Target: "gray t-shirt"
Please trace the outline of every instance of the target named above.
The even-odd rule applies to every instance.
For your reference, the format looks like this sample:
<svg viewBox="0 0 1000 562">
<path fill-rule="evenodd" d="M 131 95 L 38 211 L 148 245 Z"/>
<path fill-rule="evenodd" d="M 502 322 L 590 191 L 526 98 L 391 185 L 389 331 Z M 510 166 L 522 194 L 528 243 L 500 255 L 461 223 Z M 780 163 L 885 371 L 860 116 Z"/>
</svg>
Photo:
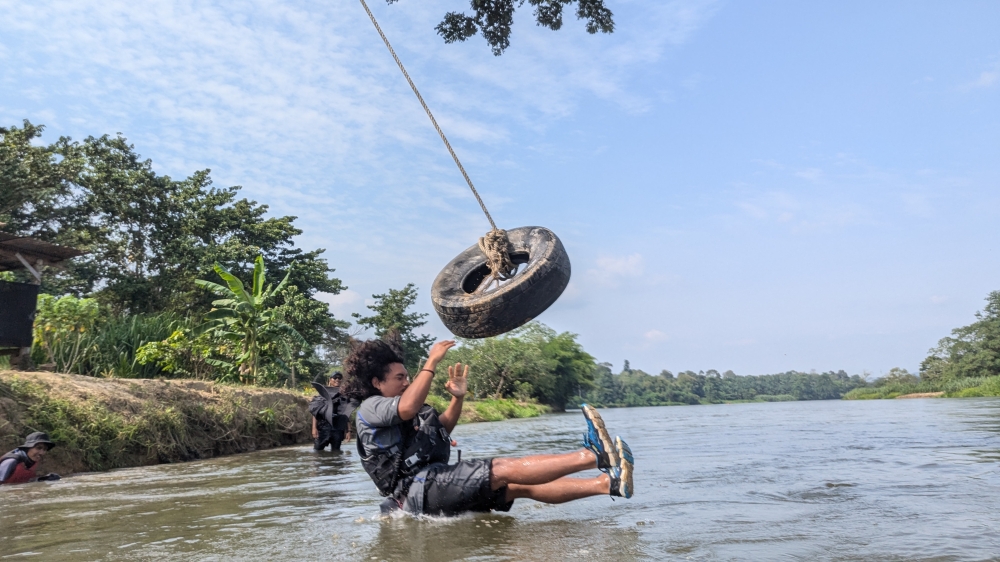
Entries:
<svg viewBox="0 0 1000 562">
<path fill-rule="evenodd" d="M 371 396 L 363 401 L 357 410 L 357 437 L 367 456 L 379 449 L 389 449 L 400 444 L 402 438 L 400 426 L 404 423 L 398 413 L 398 405 L 400 397 Z"/>
</svg>

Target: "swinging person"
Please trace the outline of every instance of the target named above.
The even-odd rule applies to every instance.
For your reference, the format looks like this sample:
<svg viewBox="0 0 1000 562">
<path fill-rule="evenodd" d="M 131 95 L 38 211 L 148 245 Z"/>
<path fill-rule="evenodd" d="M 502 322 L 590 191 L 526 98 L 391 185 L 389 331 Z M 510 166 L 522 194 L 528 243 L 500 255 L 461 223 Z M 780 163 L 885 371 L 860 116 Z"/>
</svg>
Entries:
<svg viewBox="0 0 1000 562">
<path fill-rule="evenodd" d="M 357 447 L 365 469 L 383 496 L 389 497 L 380 505 L 383 513 L 401 509 L 414 514 L 451 515 L 467 512 L 508 511 L 517 497 L 553 504 L 604 494 L 628 498 L 633 495 L 632 479 L 633 461 L 631 450 L 619 436 L 613 442 L 596 410 L 584 404 L 583 411 L 588 427 L 583 440 L 584 448 L 574 452 L 513 458 L 472 459 L 449 464 L 450 434 L 459 420 L 467 390 L 468 367 L 456 364 L 448 368 L 448 381 L 444 387 L 453 397 L 444 413 L 438 413 L 425 402 L 438 366 L 455 342 L 448 340 L 435 343 L 424 366 L 411 381 L 398 348 L 380 339 L 355 343 L 344 363 L 345 394 L 361 402 L 356 417 Z M 571 478 L 567 475 L 596 468 L 605 473 L 594 478 Z"/>
</svg>

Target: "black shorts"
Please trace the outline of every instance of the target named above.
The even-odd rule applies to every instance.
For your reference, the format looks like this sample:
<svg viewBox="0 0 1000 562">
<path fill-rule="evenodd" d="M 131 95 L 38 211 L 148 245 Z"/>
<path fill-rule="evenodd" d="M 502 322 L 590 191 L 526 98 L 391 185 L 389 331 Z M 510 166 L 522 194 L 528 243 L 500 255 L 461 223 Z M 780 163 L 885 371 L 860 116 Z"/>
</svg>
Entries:
<svg viewBox="0 0 1000 562">
<path fill-rule="evenodd" d="M 331 446 L 331 450 L 338 451 L 345 436 L 345 432 L 332 429 L 328 425 L 318 429 L 319 437 L 315 439 L 314 445 L 314 449 L 318 451 L 323 450 L 326 446 Z"/>
<path fill-rule="evenodd" d="M 440 515 L 451 516 L 466 512 L 509 511 L 514 501 L 506 501 L 506 486 L 494 491 L 490 489 L 490 478 L 493 459 L 473 459 L 449 465 L 440 465 L 431 469 L 426 476 L 424 506 L 424 513 L 430 515 Z"/>
</svg>

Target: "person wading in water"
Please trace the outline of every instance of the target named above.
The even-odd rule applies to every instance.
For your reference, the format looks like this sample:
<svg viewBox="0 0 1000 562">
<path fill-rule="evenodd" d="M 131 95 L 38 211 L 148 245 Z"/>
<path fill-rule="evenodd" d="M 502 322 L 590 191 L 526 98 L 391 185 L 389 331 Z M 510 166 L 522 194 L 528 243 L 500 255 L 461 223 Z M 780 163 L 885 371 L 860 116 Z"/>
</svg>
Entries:
<svg viewBox="0 0 1000 562">
<path fill-rule="evenodd" d="M 448 368 L 448 381 L 445 387 L 452 397 L 446 410 L 439 414 L 425 402 L 438 366 L 455 342 L 448 340 L 435 343 L 424 366 L 411 381 L 398 346 L 381 340 L 355 342 L 344 363 L 346 395 L 361 402 L 356 415 L 357 446 L 363 465 L 382 495 L 389 497 L 380 505 L 383 513 L 402 509 L 412 514 L 454 515 L 464 512 L 508 511 L 517 497 L 553 504 L 604 494 L 628 498 L 633 494 L 632 480 L 633 460 L 631 450 L 620 437 L 612 440 L 596 410 L 584 404 L 583 411 L 588 427 L 583 440 L 584 448 L 570 453 L 508 458 L 477 459 L 448 464 L 450 452 L 450 434 L 460 417 L 467 388 L 468 367 L 456 364 Z M 571 478 L 567 475 L 596 468 L 605 473 L 595 478 Z"/>
<path fill-rule="evenodd" d="M 0 457 L 0 484 L 13 484 L 24 483 L 36 480 L 59 480 L 60 476 L 54 473 L 43 476 L 37 476 L 37 469 L 41 460 L 54 445 L 45 432 L 35 432 L 28 435 L 24 444 Z"/>
<path fill-rule="evenodd" d="M 350 440 L 350 428 L 348 416 L 342 414 L 341 409 L 346 401 L 342 395 L 340 387 L 343 377 L 340 372 L 335 372 L 330 378 L 325 375 L 319 375 L 313 380 L 313 385 L 320 394 L 312 399 L 309 405 L 309 411 L 313 415 L 312 430 L 312 435 L 314 439 L 314 450 L 319 451 L 323 450 L 326 446 L 330 446 L 332 451 L 339 451 L 343 440 Z"/>
</svg>

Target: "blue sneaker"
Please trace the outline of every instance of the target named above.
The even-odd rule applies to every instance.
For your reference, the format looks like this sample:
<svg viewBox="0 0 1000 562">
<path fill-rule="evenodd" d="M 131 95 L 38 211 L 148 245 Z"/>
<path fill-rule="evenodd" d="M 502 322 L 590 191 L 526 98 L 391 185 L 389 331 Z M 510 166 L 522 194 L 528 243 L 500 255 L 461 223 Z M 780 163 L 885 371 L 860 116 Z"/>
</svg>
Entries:
<svg viewBox="0 0 1000 562">
<path fill-rule="evenodd" d="M 586 404 L 582 404 L 581 408 L 588 425 L 588 432 L 583 435 L 583 446 L 594 453 L 597 458 L 597 466 L 601 471 L 608 473 L 619 465 L 619 461 L 615 445 L 605 427 L 603 420 L 595 408 Z"/>
<path fill-rule="evenodd" d="M 633 479 L 634 459 L 630 448 L 620 437 L 616 437 L 616 449 L 619 459 L 619 464 L 608 473 L 611 480 L 610 485 L 610 495 L 613 497 L 623 497 L 627 499 L 632 497 L 634 492 L 633 483 Z"/>
</svg>

